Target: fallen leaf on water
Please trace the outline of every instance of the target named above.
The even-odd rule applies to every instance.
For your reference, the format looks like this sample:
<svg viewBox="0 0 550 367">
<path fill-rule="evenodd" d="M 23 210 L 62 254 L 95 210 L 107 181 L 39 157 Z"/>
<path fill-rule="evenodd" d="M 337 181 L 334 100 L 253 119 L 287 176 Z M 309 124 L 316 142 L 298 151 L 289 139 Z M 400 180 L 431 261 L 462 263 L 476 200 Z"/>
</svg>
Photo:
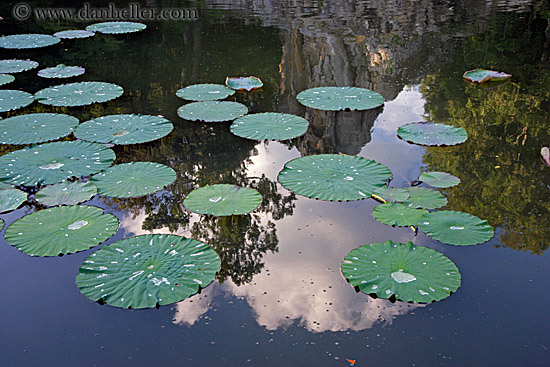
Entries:
<svg viewBox="0 0 550 367">
<path fill-rule="evenodd" d="M 351 366 L 355 366 L 354 365 L 356 362 L 356 360 L 348 359 L 345 360 L 349 362 Z"/>
</svg>

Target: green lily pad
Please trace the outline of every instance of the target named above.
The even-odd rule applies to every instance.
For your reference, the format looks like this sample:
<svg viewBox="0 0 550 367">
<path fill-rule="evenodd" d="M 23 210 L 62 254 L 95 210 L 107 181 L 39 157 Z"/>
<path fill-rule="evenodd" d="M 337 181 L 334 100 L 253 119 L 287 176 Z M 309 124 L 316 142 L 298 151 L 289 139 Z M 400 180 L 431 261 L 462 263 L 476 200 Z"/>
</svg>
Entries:
<svg viewBox="0 0 550 367">
<path fill-rule="evenodd" d="M 423 219 L 419 221 L 418 225 L 419 229 L 435 240 L 448 244 L 463 246 L 474 245 L 485 242 L 492 238 L 494 234 L 493 228 L 489 225 L 487 221 L 467 213 L 456 211 L 438 211 L 424 215 Z"/>
<path fill-rule="evenodd" d="M 13 49 L 27 49 L 44 47 L 59 43 L 60 39 L 56 37 L 50 35 L 42 34 L 18 34 L 14 35 L 0 36 L 0 48 Z"/>
<path fill-rule="evenodd" d="M 92 177 L 91 180 L 95 184 L 100 195 L 122 198 L 143 196 L 160 190 L 164 187 L 174 182 L 176 178 L 176 173 L 172 168 L 158 163 L 148 162 L 133 162 L 129 163 L 116 165 Z"/>
<path fill-rule="evenodd" d="M 8 84 L 14 81 L 15 79 L 15 77 L 11 75 L 7 74 L 0 74 L 0 86 Z"/>
<path fill-rule="evenodd" d="M 435 209 L 447 205 L 447 198 L 440 193 L 439 191 L 423 187 L 411 187 L 405 189 L 409 192 L 409 197 L 404 203 L 411 208 Z"/>
<path fill-rule="evenodd" d="M 10 74 L 17 73 L 35 68 L 39 66 L 39 63 L 31 60 L 8 59 L 6 60 L 0 60 L 0 73 Z"/>
<path fill-rule="evenodd" d="M 35 199 L 40 203 L 47 206 L 68 205 L 75 205 L 87 201 L 97 194 L 97 187 L 91 182 L 84 182 L 76 181 L 72 182 L 67 181 L 59 183 L 53 185 L 49 185 L 43 188 L 35 195 Z"/>
<path fill-rule="evenodd" d="M 0 219 L 0 232 L 4 227 L 5 223 L 3 219 Z"/>
<path fill-rule="evenodd" d="M 382 186 L 374 191 L 372 196 L 380 198 L 386 202 L 403 202 L 409 198 L 409 194 L 407 190 L 400 188 L 395 188 L 386 186 Z"/>
<path fill-rule="evenodd" d="M 163 117 L 158 116 L 135 114 L 120 114 L 104 116 L 87 121 L 78 126 L 74 134 L 79 139 L 101 143 L 109 143 L 122 145 L 149 142 L 160 138 L 169 134 L 173 129 L 173 124 L 168 120 Z"/>
<path fill-rule="evenodd" d="M 57 106 L 80 106 L 104 102 L 117 98 L 123 94 L 123 88 L 115 84 L 102 82 L 80 82 L 76 83 L 72 83 L 59 85 L 43 89 L 37 92 L 34 97 L 37 101 L 43 104 Z"/>
<path fill-rule="evenodd" d="M 208 185 L 192 191 L 184 200 L 184 206 L 190 211 L 201 214 L 207 214 L 215 216 L 221 216 L 240 215 L 249 213 L 256 209 L 260 204 L 262 199 L 261 195 L 254 189 L 225 184 L 218 184 L 214 185 Z"/>
<path fill-rule="evenodd" d="M 93 24 L 86 27 L 86 30 L 106 34 L 118 34 L 131 33 L 141 31 L 147 28 L 146 24 L 141 23 L 121 21 L 117 21 L 115 22 L 105 22 Z"/>
<path fill-rule="evenodd" d="M 37 75 L 41 77 L 48 78 L 67 78 L 84 74 L 85 72 L 85 68 L 77 66 L 67 66 L 63 64 L 60 64 L 55 67 L 46 68 L 39 71 Z"/>
<path fill-rule="evenodd" d="M 5 235 L 6 241 L 28 255 L 45 257 L 62 255 L 86 250 L 95 246 L 108 239 L 117 231 L 119 223 L 116 217 L 111 214 L 104 213 L 102 208 L 91 206 L 78 205 L 74 206 L 62 206 L 38 211 L 20 218 L 6 229 Z"/>
<path fill-rule="evenodd" d="M 428 213 L 428 210 L 412 208 L 402 203 L 385 203 L 374 208 L 373 213 L 373 217 L 382 223 L 393 226 L 416 226 L 418 222 L 423 215 Z"/>
<path fill-rule="evenodd" d="M 319 87 L 305 90 L 299 93 L 296 98 L 299 102 L 305 106 L 323 110 L 331 110 L 335 111 L 348 109 L 353 110 L 363 110 L 372 109 L 381 106 L 384 101 L 382 95 L 378 93 L 368 89 L 352 87 Z"/>
<path fill-rule="evenodd" d="M 191 85 L 176 91 L 176 96 L 183 99 L 187 100 L 196 101 L 203 101 L 220 100 L 225 98 L 234 94 L 235 92 L 234 90 L 223 85 L 217 84 L 194 84 L 196 85 Z"/>
<path fill-rule="evenodd" d="M 474 83 L 481 83 L 489 81 L 497 81 L 507 79 L 513 75 L 497 71 L 481 69 L 474 69 L 476 70 L 471 70 L 464 73 L 463 78 L 464 78 Z"/>
<path fill-rule="evenodd" d="M 298 137 L 306 133 L 309 123 L 306 119 L 291 114 L 279 113 L 257 113 L 241 117 L 235 120 L 230 127 L 231 132 L 236 135 L 245 138 L 257 140 L 286 140 Z"/>
<path fill-rule="evenodd" d="M 21 204 L 27 200 L 27 194 L 20 190 L 12 188 L 14 189 L 4 189 L 0 190 L 0 213 L 1 213 L 17 209 Z"/>
<path fill-rule="evenodd" d="M 455 176 L 445 172 L 424 172 L 419 176 L 419 180 L 430 186 L 438 188 L 447 188 L 456 186 L 460 183 L 460 179 Z"/>
<path fill-rule="evenodd" d="M 321 200 L 336 201 L 343 201 L 358 200 L 370 197 L 375 190 L 385 184 L 392 176 L 391 171 L 385 166 L 372 160 L 360 157 L 340 154 L 322 154 L 298 158 L 286 163 L 283 169 L 278 176 L 279 182 L 287 189 L 304 196 Z"/>
<path fill-rule="evenodd" d="M 54 33 L 53 36 L 64 39 L 78 39 L 91 37 L 95 35 L 95 32 L 90 31 L 86 30 L 65 30 L 67 31 L 62 31 Z"/>
<path fill-rule="evenodd" d="M 105 169 L 111 165 L 116 157 L 114 151 L 100 144 L 78 141 L 64 141 L 43 144 L 29 147 L 8 153 L 0 157 L 0 180 L 15 185 L 34 186 L 40 184 L 45 185 L 64 181 L 69 178 L 87 176 Z"/>
<path fill-rule="evenodd" d="M 461 276 L 457 267 L 451 260 L 435 250 L 414 245 L 410 242 L 405 244 L 388 241 L 384 243 L 367 244 L 353 250 L 345 256 L 342 266 L 342 274 L 350 284 L 366 294 L 374 294 L 378 297 L 388 299 L 394 295 L 397 300 L 409 302 L 427 303 L 444 299 L 457 290 L 461 283 Z"/>
<path fill-rule="evenodd" d="M 202 102 L 195 102 L 184 105 L 178 108 L 177 113 L 183 119 L 195 121 L 216 122 L 233 120 L 246 114 L 248 111 L 247 107 L 241 103 L 225 101 L 206 101 Z"/>
<path fill-rule="evenodd" d="M 150 234 L 124 239 L 103 247 L 89 256 L 83 263 L 76 278 L 76 283 L 81 292 L 89 299 L 117 307 L 138 309 L 170 304 L 186 299 L 211 283 L 220 269 L 220 258 L 212 248 L 196 240 L 178 236 Z"/>
<path fill-rule="evenodd" d="M 34 113 L 15 116 L 0 120 L 0 144 L 22 144 L 41 143 L 54 140 L 69 135 L 79 123 L 77 118 L 65 114 L 47 113 Z"/>
<path fill-rule="evenodd" d="M 15 90 L 0 90 L 0 112 L 6 112 L 24 107 L 30 105 L 34 100 L 32 94 L 23 91 Z"/>
<path fill-rule="evenodd" d="M 252 76 L 246 77 L 227 77 L 225 82 L 227 86 L 235 90 L 244 90 L 249 91 L 263 87 L 263 82 L 259 78 Z"/>
<path fill-rule="evenodd" d="M 465 142 L 468 136 L 466 132 L 463 128 L 459 128 L 452 126 L 443 124 L 424 122 L 417 122 L 404 125 L 398 128 L 397 132 L 398 137 L 410 143 L 429 146 L 447 146 L 459 144 Z"/>
</svg>

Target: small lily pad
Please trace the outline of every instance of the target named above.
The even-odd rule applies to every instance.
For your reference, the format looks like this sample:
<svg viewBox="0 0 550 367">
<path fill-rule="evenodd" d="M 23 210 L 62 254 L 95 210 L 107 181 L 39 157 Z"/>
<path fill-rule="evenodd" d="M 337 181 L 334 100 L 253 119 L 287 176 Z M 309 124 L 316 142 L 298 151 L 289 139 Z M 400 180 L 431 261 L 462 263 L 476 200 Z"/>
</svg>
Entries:
<svg viewBox="0 0 550 367">
<path fill-rule="evenodd" d="M 191 192 L 184 200 L 184 206 L 190 211 L 201 214 L 208 214 L 216 216 L 221 216 L 238 215 L 250 213 L 260 205 L 262 198 L 260 194 L 254 189 L 225 184 L 217 184 L 202 187 Z"/>
<path fill-rule="evenodd" d="M 459 144 L 465 142 L 468 136 L 465 129 L 443 124 L 424 122 L 417 122 L 404 125 L 398 128 L 397 133 L 399 138 L 411 143 L 429 146 L 447 146 Z"/>
<path fill-rule="evenodd" d="M 0 47 L 8 49 L 27 49 L 44 47 L 59 43 L 60 39 L 56 37 L 50 35 L 42 34 L 18 34 L 14 35 L 0 36 Z"/>
<path fill-rule="evenodd" d="M 252 76 L 246 77 L 227 77 L 225 82 L 227 86 L 235 90 L 244 90 L 249 91 L 263 87 L 263 82 L 259 78 Z"/>
<path fill-rule="evenodd" d="M 440 193 L 439 191 L 423 187 L 411 187 L 405 189 L 409 192 L 409 197 L 404 203 L 411 208 L 416 208 L 433 209 L 441 207 L 447 205 L 447 198 Z"/>
<path fill-rule="evenodd" d="M 425 215 L 418 223 L 418 228 L 432 238 L 443 243 L 462 246 L 474 245 L 485 242 L 492 238 L 494 234 L 493 228 L 489 225 L 487 221 L 467 213 L 456 211 L 437 211 Z"/>
<path fill-rule="evenodd" d="M 402 203 L 385 203 L 374 208 L 373 213 L 373 217 L 382 223 L 393 226 L 416 226 L 418 222 L 423 215 L 428 213 L 428 210 L 412 208 Z"/>
<path fill-rule="evenodd" d="M 424 172 L 419 176 L 419 180 L 430 186 L 438 188 L 447 188 L 456 186 L 460 183 L 460 179 L 455 176 L 445 172 Z"/>
<path fill-rule="evenodd" d="M 308 121 L 301 117 L 290 114 L 282 113 L 257 113 L 241 117 L 235 120 L 230 127 L 231 132 L 236 135 L 245 138 L 257 140 L 287 140 L 298 137 L 306 133 L 309 125 Z"/>
<path fill-rule="evenodd" d="M 0 213 L 1 213 L 17 209 L 21 204 L 27 200 L 27 194 L 20 190 L 12 188 L 14 189 L 4 189 L 0 190 Z"/>
<path fill-rule="evenodd" d="M 0 90 L 0 112 L 6 112 L 24 107 L 30 105 L 34 100 L 32 94 L 23 91 L 15 90 Z"/>
<path fill-rule="evenodd" d="M 326 110 L 331 110 L 335 111 L 348 109 L 353 110 L 363 110 L 372 109 L 381 106 L 384 101 L 382 95 L 374 91 L 368 89 L 352 87 L 319 87 L 305 90 L 299 93 L 296 98 L 303 105 L 317 109 Z"/>
<path fill-rule="evenodd" d="M 0 144 L 22 144 L 41 143 L 54 140 L 69 135 L 79 123 L 77 118 L 65 114 L 49 113 L 34 113 L 15 116 L 0 120 Z"/>
<path fill-rule="evenodd" d="M 234 90 L 223 85 L 217 84 L 194 84 L 196 85 L 191 85 L 176 91 L 176 96 L 183 99 L 187 100 L 196 101 L 203 101 L 220 100 L 225 98 L 234 94 L 235 92 Z"/>
<path fill-rule="evenodd" d="M 95 35 L 95 32 L 90 31 L 86 30 L 65 30 L 67 31 L 62 31 L 54 33 L 54 36 L 59 38 L 66 39 L 78 39 L 91 37 Z"/>
<path fill-rule="evenodd" d="M 84 74 L 85 72 L 85 68 L 77 66 L 67 66 L 63 64 L 56 65 L 58 66 L 43 69 L 38 72 L 38 76 L 46 78 L 67 78 Z"/>
<path fill-rule="evenodd" d="M 216 122 L 233 120 L 246 114 L 248 111 L 247 107 L 241 103 L 225 101 L 206 101 L 202 102 L 195 102 L 184 105 L 177 109 L 177 115 L 184 119 L 195 121 Z"/>
<path fill-rule="evenodd" d="M 31 60 L 9 59 L 4 60 L 0 60 L 0 73 L 10 74 L 17 73 L 35 68 L 39 66 L 39 63 Z"/>
<path fill-rule="evenodd" d="M 106 34 L 118 34 L 131 33 L 141 31 L 148 27 L 142 23 L 119 21 L 116 22 L 105 22 L 93 24 L 86 27 L 86 30 Z"/>
<path fill-rule="evenodd" d="M 0 74 L 0 86 L 8 84 L 14 81 L 15 79 L 15 77 L 11 75 L 7 74 Z"/>
<path fill-rule="evenodd" d="M 474 69 L 476 70 L 471 70 L 464 73 L 463 77 L 469 81 L 475 83 L 481 83 L 489 81 L 498 81 L 508 79 L 513 75 L 502 72 L 490 70 L 480 69 Z"/>
<path fill-rule="evenodd" d="M 387 202 L 403 202 L 409 198 L 409 194 L 407 190 L 400 188 L 395 188 L 386 186 L 382 186 L 373 192 L 373 197 L 377 196 Z"/>
<path fill-rule="evenodd" d="M 60 85 L 43 89 L 37 92 L 34 97 L 37 101 L 43 104 L 57 106 L 81 106 L 104 102 L 120 97 L 123 93 L 123 88 L 115 84 L 102 82 L 81 82 Z"/>
<path fill-rule="evenodd" d="M 91 182 L 84 182 L 76 181 L 72 182 L 67 181 L 59 183 L 53 185 L 49 185 L 43 188 L 35 195 L 35 199 L 40 203 L 47 206 L 66 205 L 75 205 L 87 201 L 97 194 L 97 187 Z"/>
</svg>

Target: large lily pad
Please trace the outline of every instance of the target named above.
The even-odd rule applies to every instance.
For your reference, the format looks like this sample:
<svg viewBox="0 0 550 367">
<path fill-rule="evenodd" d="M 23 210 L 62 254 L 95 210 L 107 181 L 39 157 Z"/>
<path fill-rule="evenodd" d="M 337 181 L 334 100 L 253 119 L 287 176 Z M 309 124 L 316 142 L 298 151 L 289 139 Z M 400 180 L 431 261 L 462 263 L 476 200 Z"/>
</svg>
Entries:
<svg viewBox="0 0 550 367">
<path fill-rule="evenodd" d="M 194 84 L 196 85 L 191 85 L 176 91 L 176 96 L 183 99 L 187 100 L 196 101 L 203 101 L 220 100 L 225 98 L 234 94 L 235 92 L 234 90 L 226 86 L 218 84 Z"/>
<path fill-rule="evenodd" d="M 168 120 L 161 116 L 157 116 L 136 114 L 121 114 L 119 115 L 110 115 L 97 118 L 87 121 L 78 126 L 74 134 L 78 139 L 102 143 L 123 144 L 131 144 L 147 142 L 155 140 L 167 135 L 173 130 L 173 124 Z"/>
<path fill-rule="evenodd" d="M 14 81 L 15 79 L 15 77 L 11 75 L 7 74 L 0 74 L 0 86 L 2 86 L 10 83 Z"/>
<path fill-rule="evenodd" d="M 0 60 L 0 73 L 4 73 L 9 74 L 17 73 L 28 70 L 38 67 L 39 63 L 31 60 L 9 59 L 4 60 Z"/>
<path fill-rule="evenodd" d="M 95 35 L 95 32 L 90 31 L 86 30 L 65 30 L 67 31 L 62 31 L 54 33 L 54 36 L 59 38 L 66 39 L 78 39 L 91 37 Z"/>
<path fill-rule="evenodd" d="M 41 77 L 48 78 L 67 78 L 84 74 L 85 72 L 85 68 L 77 66 L 67 66 L 63 64 L 58 64 L 57 66 L 43 69 L 38 71 L 37 75 Z"/>
<path fill-rule="evenodd" d="M 86 176 L 100 171 L 110 166 L 116 157 L 114 151 L 100 144 L 78 141 L 62 141 L 43 144 L 26 148 L 8 153 L 0 157 L 0 180 L 15 185 L 34 186 L 40 184 L 44 185 L 60 182 L 72 177 Z"/>
<path fill-rule="evenodd" d="M 464 73 L 463 77 L 469 81 L 475 83 L 481 83 L 489 81 L 495 81 L 504 80 L 509 78 L 513 75 L 502 72 L 490 70 L 480 69 L 474 69 L 476 70 L 471 70 Z"/>
<path fill-rule="evenodd" d="M 79 82 L 75 83 L 64 84 L 43 89 L 37 92 L 34 97 L 37 101 L 43 104 L 57 106 L 80 106 L 104 102 L 117 98 L 123 94 L 123 88 L 115 84 L 102 82 Z"/>
<path fill-rule="evenodd" d="M 416 208 L 433 209 L 441 207 L 447 205 L 447 198 L 440 193 L 439 191 L 423 187 L 411 187 L 406 189 L 409 193 L 409 197 L 404 203 L 411 208 Z"/>
<path fill-rule="evenodd" d="M 299 93 L 296 98 L 303 105 L 317 109 L 326 110 L 343 110 L 347 109 L 354 110 L 363 110 L 372 109 L 381 106 L 384 101 L 382 95 L 374 91 L 368 89 L 352 87 L 319 87 L 305 90 Z"/>
<path fill-rule="evenodd" d="M 0 120 L 0 144 L 22 144 L 41 143 L 53 140 L 69 135 L 79 123 L 77 118 L 65 114 L 47 113 L 34 113 L 15 116 Z"/>
<path fill-rule="evenodd" d="M 176 177 L 175 171 L 169 167 L 158 163 L 148 162 L 133 162 L 129 163 L 116 165 L 92 177 L 92 181 L 97 187 L 99 195 L 122 198 L 143 196 L 160 190 L 175 181 Z"/>
<path fill-rule="evenodd" d="M 187 120 L 211 122 L 228 121 L 233 120 L 246 114 L 248 111 L 247 107 L 241 103 L 225 101 L 205 101 L 203 102 L 195 102 L 184 105 L 178 108 L 177 113 L 180 117 Z"/>
<path fill-rule="evenodd" d="M 49 185 L 43 188 L 35 195 L 35 199 L 40 203 L 47 206 L 66 205 L 75 205 L 81 203 L 90 199 L 97 194 L 97 188 L 91 181 L 85 182 L 76 181 L 72 182 L 67 181 L 59 183 L 53 185 Z"/>
<path fill-rule="evenodd" d="M 412 208 L 402 203 L 385 203 L 374 208 L 373 213 L 373 217 L 382 223 L 393 226 L 416 226 L 418 222 L 423 215 L 428 213 L 428 211 L 423 209 L 418 209 Z"/>
<path fill-rule="evenodd" d="M 25 216 L 15 222 L 6 229 L 5 236 L 7 242 L 13 245 L 19 250 L 29 255 L 46 257 L 72 253 L 89 249 L 108 239 L 117 231 L 119 222 L 115 216 L 104 213 L 102 208 L 91 206 L 77 205 L 75 206 L 62 206 L 41 210 Z"/>
<path fill-rule="evenodd" d="M 467 139 L 467 134 L 464 129 L 448 125 L 436 123 L 422 122 L 417 122 L 404 125 L 398 128 L 397 133 L 400 138 L 408 142 L 421 145 L 434 146 L 447 146 L 459 144 L 465 142 Z"/>
<path fill-rule="evenodd" d="M 460 179 L 455 176 L 445 172 L 424 172 L 419 176 L 419 180 L 430 186 L 440 188 L 447 188 L 456 186 L 460 183 Z"/>
<path fill-rule="evenodd" d="M 0 213 L 1 213 L 17 209 L 21 204 L 27 200 L 27 194 L 21 190 L 15 189 L 2 189 L 0 192 Z"/>
<path fill-rule="evenodd" d="M 5 112 L 18 109 L 30 105 L 34 100 L 32 94 L 23 91 L 15 90 L 0 90 L 0 112 Z"/>
<path fill-rule="evenodd" d="M 226 77 L 226 85 L 231 88 L 235 90 L 244 90 L 249 91 L 263 87 L 263 82 L 259 78 L 252 76 L 248 76 L 246 77 Z"/>
<path fill-rule="evenodd" d="M 0 37 L 0 47 L 8 49 L 27 49 L 44 47 L 59 43 L 60 39 L 56 37 L 50 35 L 42 34 L 18 34 L 14 35 L 9 35 Z"/>
<path fill-rule="evenodd" d="M 459 288 L 461 281 L 461 277 L 457 267 L 452 261 L 439 252 L 428 248 L 416 246 L 410 242 L 405 244 L 388 241 L 384 243 L 367 244 L 353 250 L 345 256 L 342 266 L 342 274 L 350 284 L 367 294 L 374 294 L 378 297 L 388 299 L 394 295 L 398 301 L 427 303 L 444 299 Z"/>
<path fill-rule="evenodd" d="M 494 234 L 493 228 L 489 225 L 487 221 L 467 213 L 456 211 L 438 211 L 424 215 L 423 219 L 418 222 L 418 227 L 430 237 L 438 241 L 449 244 L 462 246 L 473 245 L 485 242 L 492 238 Z"/>
<path fill-rule="evenodd" d="M 230 127 L 231 132 L 236 135 L 245 138 L 259 140 L 286 140 L 301 136 L 307 131 L 309 124 L 307 120 L 301 117 L 290 114 L 280 113 L 257 113 L 241 117 L 234 121 Z"/>
<path fill-rule="evenodd" d="M 86 30 L 96 32 L 107 34 L 118 34 L 131 33 L 141 31 L 147 28 L 146 24 L 141 23 L 121 21 L 115 22 L 105 22 L 93 24 L 86 27 Z"/>
<path fill-rule="evenodd" d="M 170 304 L 186 299 L 211 283 L 220 268 L 220 258 L 212 248 L 205 244 L 195 240 L 173 235 L 144 235 L 124 239 L 103 247 L 88 257 L 83 263 L 76 278 L 76 283 L 81 292 L 90 299 L 117 307 L 140 309 Z"/>
<path fill-rule="evenodd" d="M 187 209 L 196 213 L 218 216 L 240 215 L 249 213 L 256 209 L 260 204 L 262 199 L 261 195 L 254 189 L 225 184 L 218 184 L 214 185 L 208 185 L 192 191 L 184 200 L 184 205 Z"/>
<path fill-rule="evenodd" d="M 386 202 L 402 202 L 408 199 L 409 195 L 408 191 L 402 188 L 395 188 L 386 186 L 382 186 L 374 191 L 372 196 L 375 198 L 379 198 Z"/>
<path fill-rule="evenodd" d="M 372 160 L 360 157 L 340 154 L 322 154 L 298 158 L 286 163 L 283 169 L 278 176 L 279 182 L 287 189 L 304 196 L 321 200 L 336 201 L 343 201 L 358 200 L 370 197 L 375 190 L 385 184 L 392 176 L 391 171 L 385 166 Z"/>
</svg>

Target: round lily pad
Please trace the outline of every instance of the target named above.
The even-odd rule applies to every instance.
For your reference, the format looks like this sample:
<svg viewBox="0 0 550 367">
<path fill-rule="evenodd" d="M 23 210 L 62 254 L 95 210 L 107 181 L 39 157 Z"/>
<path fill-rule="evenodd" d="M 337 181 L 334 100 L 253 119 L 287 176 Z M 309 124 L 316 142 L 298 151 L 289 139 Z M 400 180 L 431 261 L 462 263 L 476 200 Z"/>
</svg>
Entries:
<svg viewBox="0 0 550 367">
<path fill-rule="evenodd" d="M 352 87 L 319 87 L 305 90 L 299 93 L 296 98 L 299 102 L 305 106 L 323 110 L 331 110 L 335 111 L 348 109 L 353 110 L 363 110 L 372 109 L 381 106 L 384 101 L 382 95 L 378 93 L 368 89 Z"/>
<path fill-rule="evenodd" d="M 404 125 L 398 128 L 397 133 L 400 138 L 408 142 L 421 145 L 434 146 L 447 146 L 459 144 L 465 142 L 467 139 L 467 133 L 463 128 L 459 128 L 452 126 L 443 124 L 424 122 L 417 122 Z"/>
<path fill-rule="evenodd" d="M 184 105 L 178 108 L 177 113 L 183 119 L 196 121 L 215 122 L 233 120 L 246 114 L 248 111 L 247 107 L 241 103 L 225 101 L 206 101 L 202 102 L 195 102 Z"/>
<path fill-rule="evenodd" d="M 55 256 L 83 251 L 93 247 L 108 239 L 117 231 L 119 223 L 115 216 L 104 213 L 102 208 L 91 206 L 77 205 L 75 206 L 62 206 L 41 210 L 25 216 L 15 222 L 6 229 L 5 235 L 6 241 L 28 255 L 45 257 L 50 256 Z"/>
<path fill-rule="evenodd" d="M 22 144 L 41 143 L 54 140 L 69 135 L 79 123 L 77 118 L 65 114 L 49 113 L 34 113 L 15 116 L 0 120 L 0 144 Z"/>
<path fill-rule="evenodd" d="M 102 143 L 123 144 L 131 144 L 147 142 L 155 140 L 167 135 L 173 130 L 173 124 L 168 120 L 163 117 L 158 116 L 135 114 L 120 114 L 118 115 L 110 115 L 97 118 L 87 121 L 78 126 L 74 134 L 78 139 Z"/>
<path fill-rule="evenodd" d="M 100 171 L 110 166 L 116 157 L 114 151 L 100 144 L 78 141 L 64 141 L 43 144 L 29 147 L 8 153 L 0 157 L 0 180 L 16 185 L 34 186 L 40 184 L 44 185 L 60 182 L 72 177 L 86 176 Z"/>
<path fill-rule="evenodd" d="M 278 176 L 279 182 L 287 189 L 304 196 L 321 200 L 336 201 L 343 201 L 358 200 L 370 197 L 375 190 L 385 184 L 392 176 L 391 171 L 385 166 L 372 160 L 360 157 L 340 154 L 322 154 L 298 158 L 286 163 L 283 169 Z"/>
<path fill-rule="evenodd" d="M 77 66 L 67 66 L 63 64 L 56 65 L 58 66 L 43 69 L 38 72 L 38 76 L 46 78 L 67 78 L 84 74 L 85 72 L 85 68 Z"/>
<path fill-rule="evenodd" d="M 34 100 L 32 94 L 23 91 L 15 90 L 0 90 L 0 112 L 6 112 L 30 105 Z"/>
<path fill-rule="evenodd" d="M 263 87 L 263 82 L 259 78 L 252 76 L 246 77 L 226 77 L 226 85 L 231 88 L 235 90 L 244 90 L 249 91 Z"/>
<path fill-rule="evenodd" d="M 75 83 L 64 84 L 43 89 L 37 92 L 34 97 L 37 101 L 43 104 L 57 106 L 80 106 L 104 102 L 117 98 L 123 94 L 123 88 L 115 84 L 102 82 L 79 82 Z"/>
<path fill-rule="evenodd" d="M 418 222 L 423 215 L 428 213 L 428 210 L 412 208 L 402 203 L 385 203 L 374 208 L 373 213 L 373 217 L 382 223 L 393 226 L 416 226 Z"/>
<path fill-rule="evenodd" d="M 411 187 L 405 189 L 409 192 L 409 197 L 404 203 L 411 208 L 416 208 L 433 209 L 441 207 L 447 205 L 447 198 L 440 193 L 439 191 L 423 187 Z"/>
<path fill-rule="evenodd" d="M 492 238 L 494 234 L 493 228 L 489 225 L 487 221 L 467 213 L 456 211 L 438 211 L 427 214 L 419 221 L 418 225 L 419 229 L 435 240 L 448 244 L 461 246 L 474 245 L 485 242 Z"/>
<path fill-rule="evenodd" d="M 374 294 L 378 297 L 388 299 L 394 295 L 397 300 L 409 302 L 427 303 L 444 299 L 459 288 L 461 281 L 461 277 L 457 267 L 451 260 L 435 250 L 414 245 L 410 242 L 405 244 L 388 241 L 384 243 L 367 244 L 353 250 L 345 256 L 341 269 L 343 275 L 350 284 L 366 294 Z"/>
<path fill-rule="evenodd" d="M 117 21 L 115 22 L 105 22 L 93 24 L 86 27 L 86 30 L 106 34 L 120 34 L 136 32 L 141 31 L 147 28 L 146 24 L 141 23 L 121 21 Z"/>
<path fill-rule="evenodd" d="M 390 202 L 403 202 L 409 198 L 409 194 L 407 190 L 400 188 L 395 188 L 386 186 L 382 186 L 373 192 L 373 197 L 377 197 L 382 199 L 383 201 Z"/>
<path fill-rule="evenodd" d="M 495 81 L 504 80 L 509 78 L 513 75 L 502 72 L 490 70 L 480 69 L 474 69 L 476 70 L 471 70 L 464 73 L 463 77 L 471 82 L 476 83 L 482 83 L 488 81 Z"/>
<path fill-rule="evenodd" d="M 176 96 L 183 99 L 187 100 L 196 101 L 201 101 L 220 100 L 225 98 L 234 94 L 235 92 L 234 90 L 223 85 L 217 84 L 194 84 L 196 85 L 191 85 L 184 88 L 180 89 L 176 92 Z"/>
<path fill-rule="evenodd" d="M 27 49 L 44 47 L 59 43 L 60 39 L 56 37 L 50 35 L 42 34 L 18 34 L 14 35 L 0 36 L 0 47 L 8 49 Z"/>
<path fill-rule="evenodd" d="M 172 168 L 158 163 L 148 162 L 133 162 L 129 163 L 116 165 L 92 177 L 91 180 L 95 184 L 100 195 L 122 198 L 143 196 L 160 190 L 164 187 L 174 182 L 176 178 L 176 173 Z"/>
<path fill-rule="evenodd" d="M 4 60 L 0 60 L 0 73 L 10 74 L 17 73 L 28 70 L 38 67 L 39 63 L 31 60 L 9 59 Z"/>
<path fill-rule="evenodd" d="M 251 212 L 257 208 L 260 204 L 262 199 L 261 195 L 254 189 L 225 184 L 217 184 L 215 185 L 208 185 L 195 190 L 188 194 L 184 201 L 184 206 L 189 210 L 201 214 L 207 214 L 217 216 L 225 216 L 246 214 Z"/>
<path fill-rule="evenodd" d="M 20 190 L 14 188 L 12 189 L 4 189 L 0 190 L 0 213 L 1 213 L 17 209 L 21 204 L 27 200 L 27 194 Z"/>
<path fill-rule="evenodd" d="M 40 203 L 47 206 L 66 205 L 75 205 L 88 200 L 97 194 L 97 187 L 91 182 L 84 182 L 76 181 L 72 182 L 67 181 L 50 185 L 43 188 L 35 195 L 35 199 Z"/>
<path fill-rule="evenodd" d="M 7 74 L 0 74 L 0 86 L 8 84 L 14 81 L 15 79 L 15 77 L 11 75 Z"/>
<path fill-rule="evenodd" d="M 445 172 L 424 172 L 419 176 L 419 180 L 430 186 L 438 188 L 447 188 L 457 186 L 460 182 L 459 178 L 455 176 Z"/>
<path fill-rule="evenodd" d="M 220 269 L 221 260 L 214 250 L 206 244 L 180 236 L 151 234 L 124 239 L 103 247 L 88 257 L 83 263 L 76 278 L 76 283 L 81 292 L 93 301 L 98 301 L 116 307 L 140 309 L 170 304 L 186 299 L 211 283 Z"/>
<path fill-rule="evenodd" d="M 306 133 L 309 125 L 308 121 L 301 117 L 290 114 L 280 113 L 257 113 L 241 117 L 235 120 L 230 127 L 231 132 L 236 135 L 245 138 L 257 140 L 286 140 L 301 136 Z"/>
<path fill-rule="evenodd" d="M 91 37 L 95 35 L 95 32 L 90 31 L 86 30 L 65 30 L 67 31 L 62 31 L 54 33 L 54 36 L 59 38 L 66 39 L 78 39 Z"/>
</svg>

